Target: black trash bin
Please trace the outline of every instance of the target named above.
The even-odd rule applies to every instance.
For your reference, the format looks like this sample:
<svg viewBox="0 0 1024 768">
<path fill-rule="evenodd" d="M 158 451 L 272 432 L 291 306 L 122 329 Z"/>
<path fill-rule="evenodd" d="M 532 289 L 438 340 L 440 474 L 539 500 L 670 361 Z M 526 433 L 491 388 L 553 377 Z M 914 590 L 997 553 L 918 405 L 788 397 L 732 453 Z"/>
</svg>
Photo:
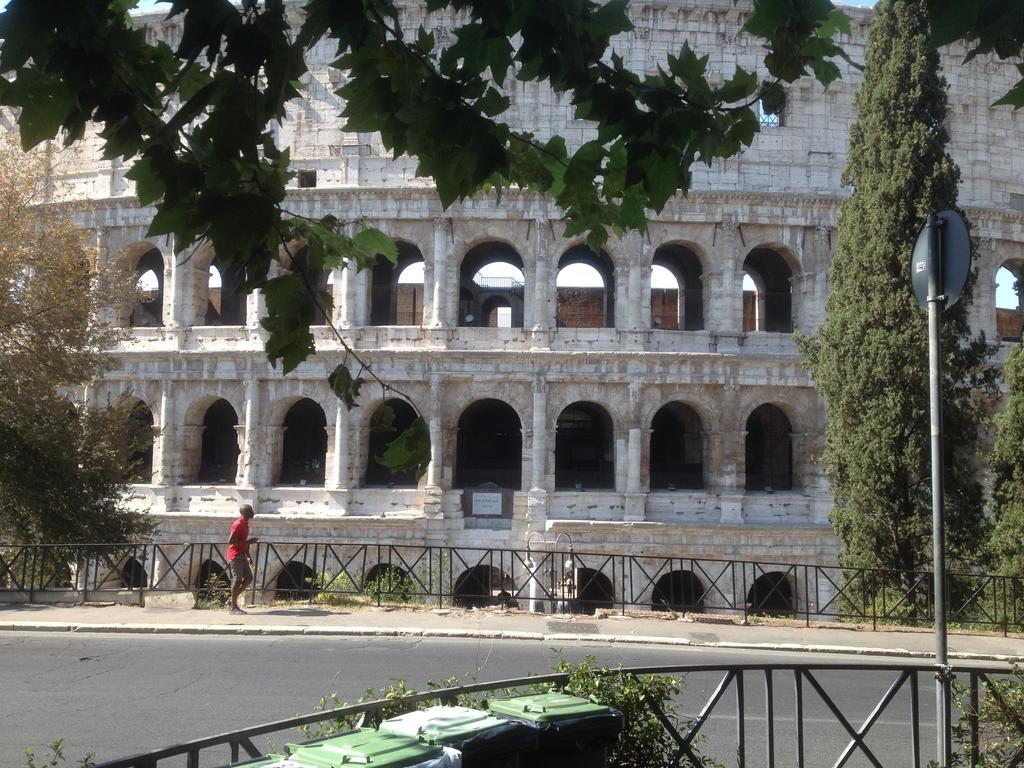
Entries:
<svg viewBox="0 0 1024 768">
<path fill-rule="evenodd" d="M 607 747 L 616 741 L 625 726 L 623 714 L 617 710 L 577 697 L 561 693 L 548 693 L 490 701 L 488 705 L 491 712 L 527 724 L 538 731 L 539 741 L 537 752 L 523 755 L 521 765 L 539 768 L 605 768 L 607 761 Z"/>
</svg>

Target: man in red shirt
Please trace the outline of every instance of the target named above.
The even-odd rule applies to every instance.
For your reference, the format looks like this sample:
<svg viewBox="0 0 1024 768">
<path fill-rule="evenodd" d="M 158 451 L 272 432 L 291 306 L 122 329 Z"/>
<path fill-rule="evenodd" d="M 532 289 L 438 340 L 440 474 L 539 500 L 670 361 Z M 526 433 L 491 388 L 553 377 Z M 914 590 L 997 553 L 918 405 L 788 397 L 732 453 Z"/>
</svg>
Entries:
<svg viewBox="0 0 1024 768">
<path fill-rule="evenodd" d="M 244 610 L 239 607 L 238 600 L 245 588 L 251 584 L 253 579 L 253 573 L 249 545 L 256 542 L 258 537 L 249 537 L 249 521 L 254 517 L 254 511 L 251 505 L 246 504 L 239 507 L 239 518 L 235 520 L 232 526 L 228 544 L 227 557 L 232 575 L 232 581 L 230 599 L 230 613 L 235 614 L 245 614 Z"/>
</svg>

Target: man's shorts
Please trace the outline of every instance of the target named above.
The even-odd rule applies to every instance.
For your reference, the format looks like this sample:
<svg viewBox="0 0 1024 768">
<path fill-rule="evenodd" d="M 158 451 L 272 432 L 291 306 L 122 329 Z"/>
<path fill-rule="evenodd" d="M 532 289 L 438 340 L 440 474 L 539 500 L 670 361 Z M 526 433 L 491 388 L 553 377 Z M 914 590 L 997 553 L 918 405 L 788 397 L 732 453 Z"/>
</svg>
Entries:
<svg viewBox="0 0 1024 768">
<path fill-rule="evenodd" d="M 238 557 L 233 560 L 229 561 L 233 583 L 236 584 L 251 580 L 253 576 L 253 572 L 247 557 Z"/>
</svg>

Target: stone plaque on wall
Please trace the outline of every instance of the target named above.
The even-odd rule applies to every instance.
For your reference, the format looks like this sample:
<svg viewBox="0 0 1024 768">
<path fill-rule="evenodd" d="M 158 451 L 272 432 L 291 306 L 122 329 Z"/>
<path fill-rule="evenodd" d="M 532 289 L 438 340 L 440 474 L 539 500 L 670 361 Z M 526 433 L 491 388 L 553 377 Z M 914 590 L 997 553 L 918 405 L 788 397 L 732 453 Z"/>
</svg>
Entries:
<svg viewBox="0 0 1024 768">
<path fill-rule="evenodd" d="M 512 514 L 512 492 L 507 489 L 503 489 L 493 484 L 489 483 L 482 486 L 464 489 L 462 496 L 462 507 L 465 515 L 474 517 L 493 518 L 510 518 Z"/>
</svg>

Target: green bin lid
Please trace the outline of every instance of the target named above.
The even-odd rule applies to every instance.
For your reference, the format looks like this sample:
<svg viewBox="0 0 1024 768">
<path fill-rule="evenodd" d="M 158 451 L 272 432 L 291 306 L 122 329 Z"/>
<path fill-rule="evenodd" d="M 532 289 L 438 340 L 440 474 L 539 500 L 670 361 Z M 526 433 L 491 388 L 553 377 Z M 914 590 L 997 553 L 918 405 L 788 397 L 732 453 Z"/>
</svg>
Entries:
<svg viewBox="0 0 1024 768">
<path fill-rule="evenodd" d="M 312 744 L 288 745 L 292 760 L 310 768 L 340 768 L 344 766 L 362 765 L 379 766 L 383 768 L 403 768 L 441 757 L 443 752 L 442 748 L 423 744 L 412 738 L 396 733 L 380 732 L 370 728 L 361 730 Z"/>
<path fill-rule="evenodd" d="M 585 699 L 561 693 L 549 693 L 489 701 L 488 706 L 491 711 L 514 716 L 521 719 L 536 722 L 549 722 L 606 713 L 610 708 L 596 704 Z"/>
<path fill-rule="evenodd" d="M 507 725 L 508 721 L 494 717 L 481 710 L 458 706 L 437 706 L 408 713 L 383 721 L 380 726 L 381 731 L 404 734 L 428 744 L 449 745 L 469 738 L 477 734 L 502 725 Z"/>
</svg>

